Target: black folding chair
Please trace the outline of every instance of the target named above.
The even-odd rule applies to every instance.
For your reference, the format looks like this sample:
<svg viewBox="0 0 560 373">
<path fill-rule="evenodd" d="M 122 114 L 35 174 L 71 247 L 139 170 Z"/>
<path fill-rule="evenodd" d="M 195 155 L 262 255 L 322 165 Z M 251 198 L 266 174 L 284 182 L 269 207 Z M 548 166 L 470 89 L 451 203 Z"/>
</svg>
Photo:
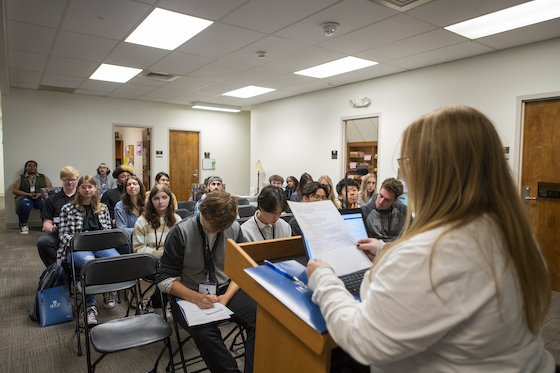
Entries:
<svg viewBox="0 0 560 373">
<path fill-rule="evenodd" d="M 135 286 L 136 281 L 127 281 L 115 283 L 108 283 L 101 286 L 97 286 L 84 290 L 79 280 L 79 273 L 82 271 L 76 267 L 73 254 L 77 251 L 91 251 L 95 253 L 96 251 L 119 247 L 125 245 L 130 245 L 128 234 L 124 231 L 119 229 L 111 229 L 109 230 L 103 230 L 77 233 L 72 240 L 70 250 L 71 255 L 70 262 L 71 267 L 72 287 L 74 296 L 76 312 L 75 316 L 78 351 L 78 356 L 82 355 L 80 334 L 84 332 L 84 326 L 80 324 L 80 310 L 87 317 L 87 311 L 85 305 L 85 299 L 87 295 L 103 293 L 122 290 Z"/>
<path fill-rule="evenodd" d="M 142 346 L 157 342 L 164 341 L 168 351 L 170 360 L 169 367 L 174 367 L 170 339 L 172 330 L 163 317 L 155 313 L 147 313 L 138 315 L 110 320 L 98 325 L 90 330 L 87 324 L 87 316 L 84 314 L 84 325 L 86 341 L 86 349 L 88 373 L 93 373 L 97 364 L 108 354 Z M 134 254 L 104 258 L 97 258 L 85 264 L 81 270 L 80 281 L 82 288 L 87 289 L 131 281 L 137 283 L 139 279 L 155 275 L 157 268 L 157 259 L 152 255 L 144 253 L 136 253 Z M 91 358 L 90 343 L 93 348 L 101 354 L 92 365 Z M 159 355 L 151 372 L 156 372 L 159 362 L 165 351 L 165 347 Z"/>
<path fill-rule="evenodd" d="M 255 206 L 251 205 L 240 205 L 238 208 L 239 217 L 241 218 L 245 217 L 249 217 L 253 216 L 257 209 Z"/>
</svg>

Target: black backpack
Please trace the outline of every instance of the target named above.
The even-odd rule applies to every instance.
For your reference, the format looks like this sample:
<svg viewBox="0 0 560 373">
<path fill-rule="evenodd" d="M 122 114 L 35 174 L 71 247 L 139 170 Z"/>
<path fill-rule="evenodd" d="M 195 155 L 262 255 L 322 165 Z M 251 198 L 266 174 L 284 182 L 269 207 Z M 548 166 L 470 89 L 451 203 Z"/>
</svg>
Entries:
<svg viewBox="0 0 560 373">
<path fill-rule="evenodd" d="M 69 276 L 67 276 L 65 269 L 61 266 L 61 262 L 60 260 L 50 265 L 45 269 L 40 278 L 39 283 L 35 297 L 33 302 L 28 312 L 31 320 L 35 322 L 39 322 L 40 320 L 38 303 L 37 292 L 43 289 L 47 289 L 56 287 L 68 284 L 69 280 Z"/>
</svg>

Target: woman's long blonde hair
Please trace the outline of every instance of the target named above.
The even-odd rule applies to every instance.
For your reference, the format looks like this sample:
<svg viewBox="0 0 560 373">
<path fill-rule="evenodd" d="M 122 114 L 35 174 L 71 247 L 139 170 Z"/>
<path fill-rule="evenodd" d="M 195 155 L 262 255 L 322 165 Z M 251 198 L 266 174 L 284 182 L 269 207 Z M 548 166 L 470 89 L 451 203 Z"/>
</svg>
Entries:
<svg viewBox="0 0 560 373">
<path fill-rule="evenodd" d="M 329 195 L 327 196 L 329 200 L 331 200 L 337 209 L 340 208 L 340 203 L 337 198 L 335 189 L 331 179 L 328 175 L 321 175 L 323 176 L 319 177 L 318 182 L 320 185 L 322 180 L 326 180 L 329 183 L 330 189 Z"/>
<path fill-rule="evenodd" d="M 85 215 L 86 211 L 83 204 L 83 198 L 79 191 L 80 187 L 83 183 L 87 183 L 93 185 L 97 188 L 97 184 L 94 178 L 90 175 L 83 175 L 79 180 L 77 186 L 77 191 L 74 200 L 70 203 L 77 206 L 82 211 L 82 215 Z M 92 198 L 91 205 L 93 212 L 97 214 L 101 212 L 104 204 L 100 203 L 98 191 L 97 189 Z"/>
<path fill-rule="evenodd" d="M 537 243 L 532 233 L 521 198 L 506 162 L 499 137 L 489 119 L 477 110 L 466 106 L 458 105 L 439 109 L 416 120 L 404 132 L 399 163 L 408 187 L 409 215 L 400 238 L 387 245 L 374 264 L 392 247 L 423 232 L 444 226 L 450 227 L 448 231 L 465 225 L 484 214 L 488 214 L 499 229 L 505 242 L 503 253 L 507 263 L 514 265 L 524 305 L 525 320 L 530 331 L 536 335 L 549 308 L 551 292 L 549 276 Z M 415 211 L 414 220 L 411 224 L 410 211 Z"/>
<path fill-rule="evenodd" d="M 367 204 L 372 196 L 375 194 L 377 188 L 377 184 L 373 191 L 370 195 L 368 195 L 367 188 L 367 183 L 370 178 L 374 178 L 377 182 L 377 177 L 372 173 L 367 173 L 362 179 L 362 180 L 359 191 L 359 196 L 361 197 L 365 204 Z"/>
</svg>

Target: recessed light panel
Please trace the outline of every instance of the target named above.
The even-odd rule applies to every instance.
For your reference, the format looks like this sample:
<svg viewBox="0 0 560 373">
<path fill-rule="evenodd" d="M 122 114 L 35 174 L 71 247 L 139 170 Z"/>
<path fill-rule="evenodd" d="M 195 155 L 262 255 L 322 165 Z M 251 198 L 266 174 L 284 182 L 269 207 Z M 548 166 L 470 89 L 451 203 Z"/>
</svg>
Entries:
<svg viewBox="0 0 560 373">
<path fill-rule="evenodd" d="M 270 92 L 275 91 L 275 89 L 255 86 L 249 86 L 235 90 L 223 94 L 221 95 L 227 96 L 231 96 L 241 98 L 247 98 L 252 97 Z"/>
<path fill-rule="evenodd" d="M 295 74 L 313 77 L 316 78 L 324 78 L 348 72 L 379 64 L 376 62 L 350 56 L 341 59 L 296 72 Z"/>
<path fill-rule="evenodd" d="M 138 27 L 125 41 L 131 43 L 168 50 L 173 50 L 212 24 L 212 21 L 162 9 L 156 8 Z"/>
<path fill-rule="evenodd" d="M 449 26 L 444 28 L 450 31 L 471 39 L 475 39 L 515 29 L 560 17 L 560 1 L 556 0 L 535 0 L 472 19 Z"/>
<path fill-rule="evenodd" d="M 107 81 L 121 83 L 125 83 L 134 77 L 142 71 L 142 69 L 121 66 L 106 64 L 102 64 L 90 77 L 89 79 Z"/>
</svg>

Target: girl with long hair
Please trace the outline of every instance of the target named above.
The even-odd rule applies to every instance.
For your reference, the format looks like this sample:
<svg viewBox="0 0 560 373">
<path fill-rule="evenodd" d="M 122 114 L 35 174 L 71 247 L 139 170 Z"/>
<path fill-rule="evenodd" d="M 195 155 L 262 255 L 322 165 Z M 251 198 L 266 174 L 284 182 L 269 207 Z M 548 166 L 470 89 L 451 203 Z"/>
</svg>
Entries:
<svg viewBox="0 0 560 373">
<path fill-rule="evenodd" d="M 303 190 L 305 186 L 306 185 L 311 182 L 313 182 L 311 175 L 307 173 L 303 173 L 300 179 L 296 190 L 292 195 L 290 198 L 291 201 L 300 202 L 301 202 L 303 194 Z"/>
<path fill-rule="evenodd" d="M 285 190 L 286 194 L 286 201 L 291 200 L 291 195 L 295 192 L 297 188 L 299 183 L 297 178 L 293 176 L 288 176 L 286 179 L 286 186 Z"/>
<path fill-rule="evenodd" d="M 363 177 L 362 180 L 359 191 L 359 198 L 358 203 L 362 206 L 368 203 L 371 198 L 375 195 L 376 191 L 376 183 L 377 177 L 373 173 L 369 173 Z"/>
<path fill-rule="evenodd" d="M 554 372 L 556 367 L 553 357 L 544 348 L 540 330 L 549 307 L 551 294 L 549 275 L 538 245 L 531 231 L 522 200 L 504 156 L 500 139 L 490 120 L 477 110 L 464 106 L 453 106 L 437 110 L 414 121 L 404 132 L 399 162 L 409 193 L 409 216 L 401 236 L 377 252 L 377 241 L 372 239 L 359 240 L 358 247 L 375 260 L 370 270 L 365 274 L 361 288 L 361 302 L 354 300 L 326 263 L 310 259 L 307 269 L 309 285 L 314 291 L 312 300 L 320 306 L 330 334 L 338 345 L 361 363 L 369 365 L 377 372 Z M 413 221 L 410 217 L 410 210 L 416 213 Z"/>
<path fill-rule="evenodd" d="M 114 211 L 116 227 L 123 230 L 129 234 L 130 239 L 132 239 L 132 235 L 136 221 L 143 214 L 145 207 L 145 191 L 143 183 L 136 175 L 133 175 L 126 181 L 123 193 L 120 201 L 116 203 Z M 121 248 L 121 254 L 123 249 L 128 251 L 128 248 Z"/>
<path fill-rule="evenodd" d="M 76 195 L 73 201 L 63 206 L 60 212 L 60 222 L 58 227 L 60 243 L 59 249 L 57 253 L 57 259 L 66 257 L 69 262 L 70 256 L 69 250 L 72 239 L 76 233 L 88 231 L 111 229 L 111 220 L 108 208 L 106 205 L 100 202 L 95 179 L 89 175 L 85 175 L 80 178 L 78 182 Z M 74 262 L 77 268 L 80 268 L 88 262 L 96 257 L 111 257 L 120 255 L 118 251 L 113 248 L 94 252 L 86 251 L 78 251 L 74 253 Z M 95 306 L 95 295 L 88 295 L 85 300 L 87 312 L 87 321 L 89 325 L 97 324 L 97 309 Z M 113 292 L 103 294 L 103 300 L 105 308 L 113 308 L 115 304 Z"/>
<path fill-rule="evenodd" d="M 341 206 L 340 202 L 339 202 L 336 194 L 334 188 L 331 178 L 327 175 L 323 175 L 318 179 L 318 183 L 326 186 L 329 192 L 328 195 L 328 199 L 331 200 L 338 210 Z"/>
</svg>

